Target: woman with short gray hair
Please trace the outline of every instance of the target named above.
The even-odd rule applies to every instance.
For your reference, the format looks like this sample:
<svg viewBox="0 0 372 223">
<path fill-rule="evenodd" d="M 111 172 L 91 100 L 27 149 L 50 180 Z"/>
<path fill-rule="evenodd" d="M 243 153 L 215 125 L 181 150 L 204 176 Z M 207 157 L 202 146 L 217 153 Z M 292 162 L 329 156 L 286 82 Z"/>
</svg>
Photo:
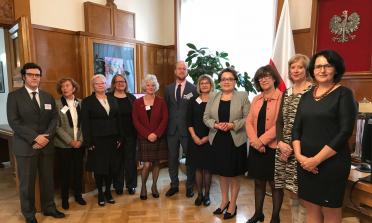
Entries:
<svg viewBox="0 0 372 223">
<path fill-rule="evenodd" d="M 137 130 L 137 142 L 138 148 L 137 155 L 138 161 L 143 162 L 143 168 L 141 176 L 142 180 L 142 186 L 140 195 L 140 199 L 145 200 L 147 199 L 147 192 L 146 183 L 148 178 L 150 165 L 152 164 L 153 168 L 153 173 L 152 196 L 157 199 L 159 195 L 156 185 L 159 173 L 159 160 L 168 160 L 168 150 L 166 136 L 164 133 L 168 123 L 168 111 L 166 103 L 164 99 L 154 94 L 160 88 L 155 75 L 148 74 L 141 82 L 141 88 L 145 91 L 146 95 L 136 100 L 133 104 L 132 116 L 134 125 Z"/>
<path fill-rule="evenodd" d="M 94 172 L 94 176 L 98 190 L 98 204 L 101 206 L 105 206 L 105 200 L 109 203 L 113 204 L 115 201 L 112 197 L 110 189 L 112 181 L 112 175 L 115 174 L 118 168 L 116 156 L 117 150 L 121 143 L 123 138 L 123 129 L 121 124 L 121 118 L 117 100 L 111 95 L 106 94 L 106 79 L 102 74 L 97 74 L 92 77 L 91 81 L 94 92 L 82 101 L 82 117 L 84 144 L 87 149 L 88 147 L 88 157 L 86 165 L 86 171 Z M 105 181 L 106 188 L 104 194 L 102 189 L 103 181 Z"/>
</svg>

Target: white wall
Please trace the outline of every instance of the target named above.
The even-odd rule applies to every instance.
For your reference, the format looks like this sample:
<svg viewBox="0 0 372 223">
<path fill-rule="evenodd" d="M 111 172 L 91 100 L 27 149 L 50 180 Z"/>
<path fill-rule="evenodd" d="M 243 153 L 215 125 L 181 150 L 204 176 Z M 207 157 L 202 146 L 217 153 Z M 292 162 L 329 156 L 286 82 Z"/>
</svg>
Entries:
<svg viewBox="0 0 372 223">
<path fill-rule="evenodd" d="M 173 16 L 174 12 L 173 5 L 173 0 L 116 0 L 115 3 L 119 9 L 120 9 L 132 12 L 136 14 L 136 22 L 135 26 L 136 30 L 136 39 L 150 43 L 165 45 L 169 45 L 174 44 L 174 36 L 173 29 L 174 23 Z M 88 0 L 30 0 L 31 10 L 31 20 L 32 24 L 36 24 L 51 27 L 75 31 L 84 31 L 84 10 L 83 3 Z M 90 0 L 88 1 L 104 5 L 106 4 L 106 0 Z"/>
<path fill-rule="evenodd" d="M 312 0 L 289 0 L 289 4 L 291 20 L 291 26 L 293 30 L 310 28 L 311 18 Z"/>
<path fill-rule="evenodd" d="M 0 30 L 0 61 L 2 61 L 3 65 L 2 72 L 3 70 L 4 79 L 5 93 L 0 93 L 0 124 L 8 124 L 6 113 L 6 106 L 7 96 L 9 91 L 7 73 L 7 68 L 5 51 L 4 32 L 4 31 L 1 27 Z"/>
</svg>

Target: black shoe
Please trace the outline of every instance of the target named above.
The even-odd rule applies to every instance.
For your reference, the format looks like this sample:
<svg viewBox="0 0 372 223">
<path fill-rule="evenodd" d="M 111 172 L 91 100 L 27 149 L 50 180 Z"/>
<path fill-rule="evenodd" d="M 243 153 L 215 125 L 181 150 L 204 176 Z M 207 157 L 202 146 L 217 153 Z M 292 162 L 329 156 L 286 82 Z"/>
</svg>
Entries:
<svg viewBox="0 0 372 223">
<path fill-rule="evenodd" d="M 64 218 L 65 216 L 65 214 L 61 212 L 59 212 L 56 208 L 55 210 L 51 212 L 46 212 L 48 213 L 44 212 L 45 217 L 46 216 L 51 216 L 55 218 Z"/>
<path fill-rule="evenodd" d="M 258 218 L 254 219 L 254 216 L 245 223 L 253 223 L 264 222 L 264 217 L 265 219 L 264 214 L 263 214 Z"/>
<path fill-rule="evenodd" d="M 26 218 L 26 223 L 38 223 L 37 219 L 34 217 L 29 217 L 31 218 Z"/>
<path fill-rule="evenodd" d="M 237 211 L 237 206 L 236 206 L 234 214 L 232 214 L 226 211 L 226 213 L 224 215 L 224 219 L 230 219 L 234 217 L 236 215 Z"/>
<path fill-rule="evenodd" d="M 83 196 L 75 196 L 75 201 L 80 205 L 84 205 L 82 206 L 86 205 L 86 201 L 81 197 Z"/>
<path fill-rule="evenodd" d="M 186 193 L 186 197 L 193 197 L 194 195 L 193 189 L 192 188 L 188 188 L 190 189 L 187 189 Z"/>
<path fill-rule="evenodd" d="M 105 191 L 104 196 L 106 201 L 111 204 L 115 204 L 115 200 L 113 198 L 111 194 L 111 193 L 110 189 L 109 191 Z"/>
<path fill-rule="evenodd" d="M 128 188 L 128 192 L 130 195 L 134 195 L 136 191 L 135 188 Z"/>
<path fill-rule="evenodd" d="M 200 206 L 202 203 L 204 199 L 204 197 L 203 195 L 200 199 L 199 196 L 195 201 L 195 206 Z"/>
<path fill-rule="evenodd" d="M 205 206 L 209 206 L 211 202 L 210 203 L 210 198 L 205 199 L 204 197 L 203 205 Z"/>
<path fill-rule="evenodd" d="M 140 199 L 142 200 L 146 200 L 147 198 L 147 188 L 145 188 L 144 196 L 143 194 L 142 196 L 143 188 L 142 186 L 141 190 Z"/>
<path fill-rule="evenodd" d="M 99 206 L 103 207 L 104 205 L 105 207 L 105 199 L 103 193 L 98 193 L 98 202 Z"/>
<path fill-rule="evenodd" d="M 152 191 L 152 196 L 155 198 L 159 198 L 159 194 L 156 188 L 156 192 L 154 194 L 153 189 L 151 189 Z"/>
<path fill-rule="evenodd" d="M 218 208 L 212 213 L 215 214 L 223 214 L 224 211 L 228 209 L 230 202 L 231 201 L 229 201 L 225 208 L 222 210 L 219 208 Z"/>
<path fill-rule="evenodd" d="M 68 210 L 69 208 L 69 204 L 68 200 L 62 199 L 62 207 L 64 210 Z"/>
<path fill-rule="evenodd" d="M 123 193 L 123 189 L 116 189 L 116 194 L 118 195 L 122 195 Z"/>
<path fill-rule="evenodd" d="M 180 191 L 179 190 L 177 186 L 176 188 L 171 188 L 166 192 L 166 196 L 168 197 L 172 196 L 176 193 Z"/>
</svg>

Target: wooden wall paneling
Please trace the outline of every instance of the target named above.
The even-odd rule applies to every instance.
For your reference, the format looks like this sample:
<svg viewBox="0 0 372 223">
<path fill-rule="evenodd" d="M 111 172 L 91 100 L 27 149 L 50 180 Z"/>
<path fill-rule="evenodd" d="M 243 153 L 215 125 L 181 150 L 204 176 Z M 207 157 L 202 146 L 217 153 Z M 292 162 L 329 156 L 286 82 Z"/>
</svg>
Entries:
<svg viewBox="0 0 372 223">
<path fill-rule="evenodd" d="M 112 7 L 110 7 L 90 2 L 84 2 L 84 11 L 85 27 L 85 31 L 88 32 L 93 33 L 113 36 L 113 28 L 114 24 L 113 17 L 113 12 Z"/>
<path fill-rule="evenodd" d="M 165 83 L 165 85 L 168 85 L 174 82 L 175 80 L 174 67 L 176 63 L 177 58 L 176 57 L 176 47 L 175 45 L 165 46 L 165 65 L 164 72 L 166 76 Z"/>
<path fill-rule="evenodd" d="M 281 14 L 282 8 L 283 8 L 284 0 L 277 0 L 277 8 L 276 23 L 276 29 L 275 34 L 277 30 L 277 29 Z"/>
<path fill-rule="evenodd" d="M 143 79 L 144 75 L 144 63 L 145 59 L 144 54 L 144 46 L 141 44 L 136 44 L 136 60 L 137 62 L 135 68 L 136 66 L 137 80 L 137 91 L 131 93 L 142 93 L 143 91 L 141 88 L 141 80 Z"/>
<path fill-rule="evenodd" d="M 70 77 L 77 81 L 82 86 L 81 69 L 80 65 L 79 45 L 76 32 L 41 26 L 37 25 L 33 25 L 34 39 L 35 43 L 35 61 L 43 70 L 43 75 L 41 79 L 40 86 L 41 89 L 50 93 L 56 98 L 61 97 L 56 91 L 56 82 L 63 77 Z M 75 93 L 75 97 L 82 98 L 83 95 L 81 91 Z"/>
<path fill-rule="evenodd" d="M 135 39 L 135 13 L 117 9 L 114 14 L 115 14 L 115 36 L 118 37 Z"/>
<path fill-rule="evenodd" d="M 14 23 L 14 2 L 11 0 L 0 0 L 0 25 L 10 25 Z"/>
<path fill-rule="evenodd" d="M 156 76 L 159 83 L 159 89 L 156 93 L 156 95 L 163 97 L 165 92 L 166 81 L 166 77 L 167 75 L 163 72 L 165 71 L 164 66 L 165 65 L 164 60 L 165 54 L 164 50 L 164 46 L 153 44 L 144 44 L 146 45 L 147 57 L 147 73 L 144 73 L 145 77 L 148 74 L 152 74 Z"/>
<path fill-rule="evenodd" d="M 302 29 L 298 30 L 293 30 L 293 37 L 294 41 L 295 49 L 296 54 L 303 54 L 311 58 L 312 54 L 311 42 L 310 33 L 310 29 Z"/>
</svg>

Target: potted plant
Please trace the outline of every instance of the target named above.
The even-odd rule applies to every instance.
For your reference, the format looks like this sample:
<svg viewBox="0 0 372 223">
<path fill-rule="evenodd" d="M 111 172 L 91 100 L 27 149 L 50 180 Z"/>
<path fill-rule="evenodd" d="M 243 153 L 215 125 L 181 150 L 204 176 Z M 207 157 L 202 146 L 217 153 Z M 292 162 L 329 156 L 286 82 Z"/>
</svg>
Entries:
<svg viewBox="0 0 372 223">
<path fill-rule="evenodd" d="M 192 79 L 195 85 L 197 85 L 198 77 L 204 74 L 208 74 L 212 76 L 212 77 L 224 68 L 224 66 L 220 60 L 225 60 L 225 67 L 235 67 L 228 62 L 228 53 L 224 52 L 220 52 L 216 51 L 216 55 L 212 54 L 208 47 L 203 47 L 198 50 L 194 44 L 188 43 L 187 45 L 190 49 L 188 53 L 185 61 L 189 69 L 189 75 Z M 243 87 L 248 93 L 252 92 L 258 94 L 253 84 L 253 79 L 249 77 L 247 72 L 243 72 L 243 74 L 238 71 L 237 72 L 238 77 L 237 84 L 238 87 Z M 218 79 L 214 79 L 215 83 L 216 89 L 221 89 L 221 88 L 218 82 Z"/>
</svg>

